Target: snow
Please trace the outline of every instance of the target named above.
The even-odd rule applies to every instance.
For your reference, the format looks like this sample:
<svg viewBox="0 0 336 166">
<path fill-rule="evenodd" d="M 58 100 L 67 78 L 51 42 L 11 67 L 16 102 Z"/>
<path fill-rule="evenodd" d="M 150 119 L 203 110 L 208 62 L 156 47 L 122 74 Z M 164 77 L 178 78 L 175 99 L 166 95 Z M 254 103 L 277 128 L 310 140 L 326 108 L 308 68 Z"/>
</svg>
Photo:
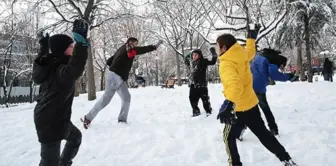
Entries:
<svg viewBox="0 0 336 166">
<path fill-rule="evenodd" d="M 87 95 L 82 95 L 74 100 L 72 121 L 83 132 L 83 139 L 81 148 L 72 166 L 105 166 L 109 165 L 118 166 L 145 166 L 149 165 L 166 166 L 200 166 L 227 165 L 227 157 L 222 139 L 223 126 L 216 118 L 217 112 L 224 98 L 221 92 L 223 87 L 219 84 L 210 84 L 209 89 L 210 98 L 215 113 L 206 119 L 202 108 L 202 116 L 195 118 L 190 118 L 191 111 L 188 99 L 189 91 L 187 86 L 177 87 L 173 89 L 162 89 L 158 87 L 150 87 L 135 89 L 131 89 L 132 99 L 129 121 L 129 125 L 117 124 L 117 118 L 120 107 L 120 100 L 117 95 L 108 106 L 97 116 L 89 130 L 84 130 L 79 119 L 83 115 L 88 112 L 96 101 L 87 101 Z M 285 83 L 278 82 L 275 86 L 269 86 L 267 96 L 271 107 L 278 123 L 280 131 L 280 141 L 297 163 L 301 166 L 329 166 L 334 165 L 334 155 L 336 151 L 336 84 L 322 81 L 321 77 L 318 82 L 310 84 L 305 82 Z M 38 166 L 40 149 L 33 122 L 33 114 L 34 104 L 23 104 L 19 106 L 0 110 L 0 124 L 1 128 L 0 137 L 0 166 Z M 237 143 L 244 166 L 282 166 L 274 155 L 268 152 L 248 129 L 244 141 Z M 98 98 L 103 94 L 99 91 Z"/>
</svg>

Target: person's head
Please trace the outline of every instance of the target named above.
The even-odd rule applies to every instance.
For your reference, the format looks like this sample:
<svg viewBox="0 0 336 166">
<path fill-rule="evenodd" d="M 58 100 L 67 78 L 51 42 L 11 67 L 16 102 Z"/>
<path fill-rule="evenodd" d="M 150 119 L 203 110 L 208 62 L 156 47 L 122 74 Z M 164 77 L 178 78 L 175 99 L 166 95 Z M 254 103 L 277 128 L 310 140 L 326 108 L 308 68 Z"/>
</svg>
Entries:
<svg viewBox="0 0 336 166">
<path fill-rule="evenodd" d="M 280 69 L 284 69 L 287 63 L 287 58 L 285 56 L 279 55 L 279 65 L 278 65 Z"/>
<path fill-rule="evenodd" d="M 237 42 L 236 38 L 232 35 L 230 34 L 224 34 L 220 36 L 219 36 L 216 41 L 216 52 L 218 55 L 219 56 L 223 54 L 228 50 L 236 43 L 237 43 Z"/>
<path fill-rule="evenodd" d="M 202 51 L 198 49 L 196 51 L 195 49 L 192 53 L 192 54 L 193 61 L 196 61 L 200 59 L 201 57 L 202 59 L 203 54 L 202 56 Z"/>
<path fill-rule="evenodd" d="M 263 56 L 268 60 L 270 64 L 275 64 L 279 66 L 280 68 L 281 61 L 280 63 L 281 59 L 281 58 L 278 57 L 281 55 L 281 51 L 276 50 L 269 48 L 265 48 L 263 49 L 262 49 L 260 53 L 261 53 L 262 57 Z"/>
<path fill-rule="evenodd" d="M 330 62 L 329 58 L 325 58 L 324 62 L 328 62 L 326 63 Z"/>
<path fill-rule="evenodd" d="M 51 36 L 49 39 L 49 47 L 51 51 L 51 53 L 57 55 L 61 55 L 72 56 L 74 44 L 74 40 L 70 37 L 66 35 L 62 34 L 58 34 Z"/>
<path fill-rule="evenodd" d="M 126 42 L 128 46 L 132 48 L 138 45 L 138 39 L 134 37 L 129 37 L 131 38 L 128 38 L 127 42 Z"/>
</svg>

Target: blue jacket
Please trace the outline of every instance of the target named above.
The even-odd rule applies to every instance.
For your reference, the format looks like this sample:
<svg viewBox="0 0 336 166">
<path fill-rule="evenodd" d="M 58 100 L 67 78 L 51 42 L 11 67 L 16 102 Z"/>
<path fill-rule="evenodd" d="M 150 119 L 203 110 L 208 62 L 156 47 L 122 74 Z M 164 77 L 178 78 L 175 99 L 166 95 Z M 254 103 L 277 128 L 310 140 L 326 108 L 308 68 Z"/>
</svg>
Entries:
<svg viewBox="0 0 336 166">
<path fill-rule="evenodd" d="M 253 87 L 255 92 L 258 93 L 266 93 L 266 86 L 269 85 L 269 76 L 272 80 L 277 81 L 287 81 L 289 80 L 289 76 L 280 72 L 278 66 L 274 64 L 270 64 L 268 60 L 263 56 L 259 55 L 256 55 L 250 66 L 253 77 Z"/>
</svg>

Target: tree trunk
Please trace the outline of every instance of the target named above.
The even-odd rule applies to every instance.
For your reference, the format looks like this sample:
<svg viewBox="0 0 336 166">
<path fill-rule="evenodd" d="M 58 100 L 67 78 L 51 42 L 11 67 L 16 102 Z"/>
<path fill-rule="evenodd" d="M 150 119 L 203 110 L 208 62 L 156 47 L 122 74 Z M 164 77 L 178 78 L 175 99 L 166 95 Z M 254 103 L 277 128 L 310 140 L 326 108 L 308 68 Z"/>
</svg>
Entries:
<svg viewBox="0 0 336 166">
<path fill-rule="evenodd" d="M 96 98 L 96 92 L 95 83 L 94 72 L 93 61 L 93 57 L 91 47 L 90 45 L 88 48 L 88 52 L 87 69 L 87 78 L 88 82 L 87 80 L 88 86 L 88 99 L 89 101 L 97 99 Z M 88 40 L 90 42 L 91 42 L 89 38 Z"/>
<path fill-rule="evenodd" d="M 28 102 L 33 103 L 34 102 L 34 98 L 33 89 L 33 81 L 31 78 L 29 82 L 30 86 L 30 90 L 29 97 L 30 101 Z"/>
<path fill-rule="evenodd" d="M 178 52 L 176 52 L 176 61 L 177 69 L 176 74 L 177 78 L 178 82 L 177 80 L 177 85 L 180 86 L 182 85 L 181 80 L 181 76 L 180 61 L 180 54 L 179 56 Z"/>
<path fill-rule="evenodd" d="M 303 81 L 304 79 L 304 72 L 301 70 L 303 70 L 302 63 L 302 43 L 301 39 L 299 39 L 297 45 L 297 56 L 296 71 L 295 75 L 300 77 L 300 80 Z"/>
<path fill-rule="evenodd" d="M 158 59 L 155 60 L 156 64 L 156 76 L 155 80 L 156 82 L 156 86 L 159 86 L 159 70 L 158 63 Z"/>
<path fill-rule="evenodd" d="M 308 82 L 312 83 L 313 81 L 312 74 L 311 59 L 310 42 L 309 25 L 309 19 L 307 15 L 305 15 L 304 18 L 304 25 L 305 29 L 304 27 L 305 38 L 304 36 L 306 51 L 307 60 L 308 76 Z"/>
<path fill-rule="evenodd" d="M 80 88 L 79 81 L 80 83 L 79 79 L 77 79 L 75 85 L 75 89 L 74 96 L 77 97 L 79 96 L 79 86 Z"/>
<path fill-rule="evenodd" d="M 100 85 L 100 89 L 102 92 L 105 88 L 105 70 L 103 70 L 102 72 L 101 70 L 101 74 Z"/>
</svg>

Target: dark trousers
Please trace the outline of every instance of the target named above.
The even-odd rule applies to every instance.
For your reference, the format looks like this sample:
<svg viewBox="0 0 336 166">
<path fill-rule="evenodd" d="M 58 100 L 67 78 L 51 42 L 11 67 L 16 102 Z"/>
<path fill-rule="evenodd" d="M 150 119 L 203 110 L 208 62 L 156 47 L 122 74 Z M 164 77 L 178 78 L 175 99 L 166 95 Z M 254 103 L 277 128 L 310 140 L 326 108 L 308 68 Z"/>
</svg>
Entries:
<svg viewBox="0 0 336 166">
<path fill-rule="evenodd" d="M 273 115 L 269 106 L 268 101 L 267 103 L 266 93 L 256 93 L 259 100 L 259 105 L 263 112 L 265 116 L 270 130 L 277 131 L 278 131 L 278 127 L 275 121 L 275 119 Z"/>
<path fill-rule="evenodd" d="M 204 110 L 208 113 L 211 113 L 212 109 L 211 107 L 210 100 L 208 93 L 208 88 L 206 86 L 200 87 L 196 87 L 193 85 L 191 85 L 190 88 L 189 97 L 190 103 L 192 107 L 193 111 L 193 114 L 199 114 L 200 112 L 200 108 L 199 110 L 198 103 L 199 99 L 201 99 L 203 103 Z"/>
<path fill-rule="evenodd" d="M 70 166 L 72 163 L 73 158 L 77 155 L 81 143 L 82 137 L 82 135 L 79 129 L 71 123 L 70 122 L 68 129 L 64 134 L 64 139 L 67 141 L 61 155 L 60 154 L 61 140 L 55 142 L 41 143 L 41 158 L 39 166 Z"/>
<path fill-rule="evenodd" d="M 326 81 L 334 82 L 333 81 L 333 74 L 331 73 L 326 73 L 328 74 L 323 74 L 325 82 Z"/>
<path fill-rule="evenodd" d="M 256 106 L 251 109 L 247 111 L 243 112 L 236 112 L 237 118 L 237 122 L 232 125 L 225 125 L 223 133 L 224 142 L 226 146 L 226 150 L 229 158 L 228 160 L 230 166 L 242 166 L 236 143 L 237 134 L 238 136 L 246 125 L 256 136 L 257 136 L 259 140 L 267 149 L 278 157 L 280 161 L 289 160 L 290 158 L 289 154 L 287 153 L 285 149 L 278 141 L 273 134 L 268 131 L 261 116 L 258 106 Z"/>
</svg>

